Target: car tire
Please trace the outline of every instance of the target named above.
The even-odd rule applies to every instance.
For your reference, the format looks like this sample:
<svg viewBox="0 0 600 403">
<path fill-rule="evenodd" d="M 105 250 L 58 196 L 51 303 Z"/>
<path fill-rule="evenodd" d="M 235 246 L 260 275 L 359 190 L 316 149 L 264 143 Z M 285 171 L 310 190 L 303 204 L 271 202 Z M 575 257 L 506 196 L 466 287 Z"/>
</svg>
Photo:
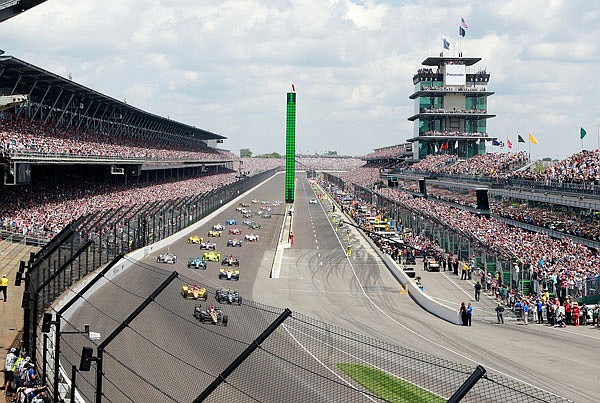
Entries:
<svg viewBox="0 0 600 403">
<path fill-rule="evenodd" d="M 242 304 L 242 297 L 238 297 L 237 306 L 238 304 L 238 306 Z"/>
</svg>

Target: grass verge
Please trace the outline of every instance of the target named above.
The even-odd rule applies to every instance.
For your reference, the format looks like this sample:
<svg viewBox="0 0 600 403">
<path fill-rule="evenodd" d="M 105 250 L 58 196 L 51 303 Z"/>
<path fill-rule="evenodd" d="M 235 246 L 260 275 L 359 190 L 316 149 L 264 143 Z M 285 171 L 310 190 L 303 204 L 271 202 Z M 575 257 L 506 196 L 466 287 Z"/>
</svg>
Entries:
<svg viewBox="0 0 600 403">
<path fill-rule="evenodd" d="M 397 403 L 421 403 L 430 402 L 441 403 L 446 402 L 446 400 L 409 382 L 405 381 L 373 367 L 368 365 L 359 364 L 339 363 L 338 368 L 358 383 L 375 395 L 390 402 Z"/>
</svg>

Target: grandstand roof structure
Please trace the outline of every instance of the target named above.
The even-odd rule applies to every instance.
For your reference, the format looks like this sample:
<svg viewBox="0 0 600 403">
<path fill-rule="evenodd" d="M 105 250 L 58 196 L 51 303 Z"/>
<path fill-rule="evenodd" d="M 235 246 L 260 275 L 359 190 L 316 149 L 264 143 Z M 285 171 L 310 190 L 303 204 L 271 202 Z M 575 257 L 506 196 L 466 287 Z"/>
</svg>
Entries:
<svg viewBox="0 0 600 403">
<path fill-rule="evenodd" d="M 47 0 L 2 0 L 0 3 L 0 22 L 7 20 L 40 4 L 45 2 Z"/>
<path fill-rule="evenodd" d="M 226 137 L 160 116 L 147 112 L 89 88 L 12 56 L 0 56 L 0 95 L 28 94 L 30 102 L 38 105 L 38 110 L 41 106 L 61 109 L 68 112 L 67 116 L 72 122 L 73 116 L 78 115 L 84 119 L 96 119 L 111 120 L 121 125 L 131 127 L 144 128 L 149 131 L 159 131 L 164 134 L 171 136 L 197 140 L 216 140 L 220 142 Z"/>
</svg>

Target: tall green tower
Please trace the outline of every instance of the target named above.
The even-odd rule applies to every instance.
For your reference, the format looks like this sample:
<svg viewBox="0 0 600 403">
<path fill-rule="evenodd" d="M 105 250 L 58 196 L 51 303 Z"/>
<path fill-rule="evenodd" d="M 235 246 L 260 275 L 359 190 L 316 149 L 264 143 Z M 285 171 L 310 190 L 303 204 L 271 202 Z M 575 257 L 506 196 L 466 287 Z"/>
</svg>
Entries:
<svg viewBox="0 0 600 403">
<path fill-rule="evenodd" d="M 296 113 L 296 92 L 288 92 L 287 97 L 286 132 L 286 169 L 285 192 L 285 199 L 286 203 L 294 203 L 295 178 L 295 135 Z"/>
</svg>

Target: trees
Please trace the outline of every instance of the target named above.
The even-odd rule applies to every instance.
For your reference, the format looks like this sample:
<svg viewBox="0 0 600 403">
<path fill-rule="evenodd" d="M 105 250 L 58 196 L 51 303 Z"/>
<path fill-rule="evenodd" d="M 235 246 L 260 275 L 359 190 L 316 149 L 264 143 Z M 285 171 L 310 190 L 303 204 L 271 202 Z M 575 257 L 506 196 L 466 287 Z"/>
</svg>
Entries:
<svg viewBox="0 0 600 403">
<path fill-rule="evenodd" d="M 252 152 L 251 150 L 247 148 L 244 148 L 239 150 L 240 152 L 240 157 L 243 158 L 251 158 L 252 156 Z"/>
</svg>

